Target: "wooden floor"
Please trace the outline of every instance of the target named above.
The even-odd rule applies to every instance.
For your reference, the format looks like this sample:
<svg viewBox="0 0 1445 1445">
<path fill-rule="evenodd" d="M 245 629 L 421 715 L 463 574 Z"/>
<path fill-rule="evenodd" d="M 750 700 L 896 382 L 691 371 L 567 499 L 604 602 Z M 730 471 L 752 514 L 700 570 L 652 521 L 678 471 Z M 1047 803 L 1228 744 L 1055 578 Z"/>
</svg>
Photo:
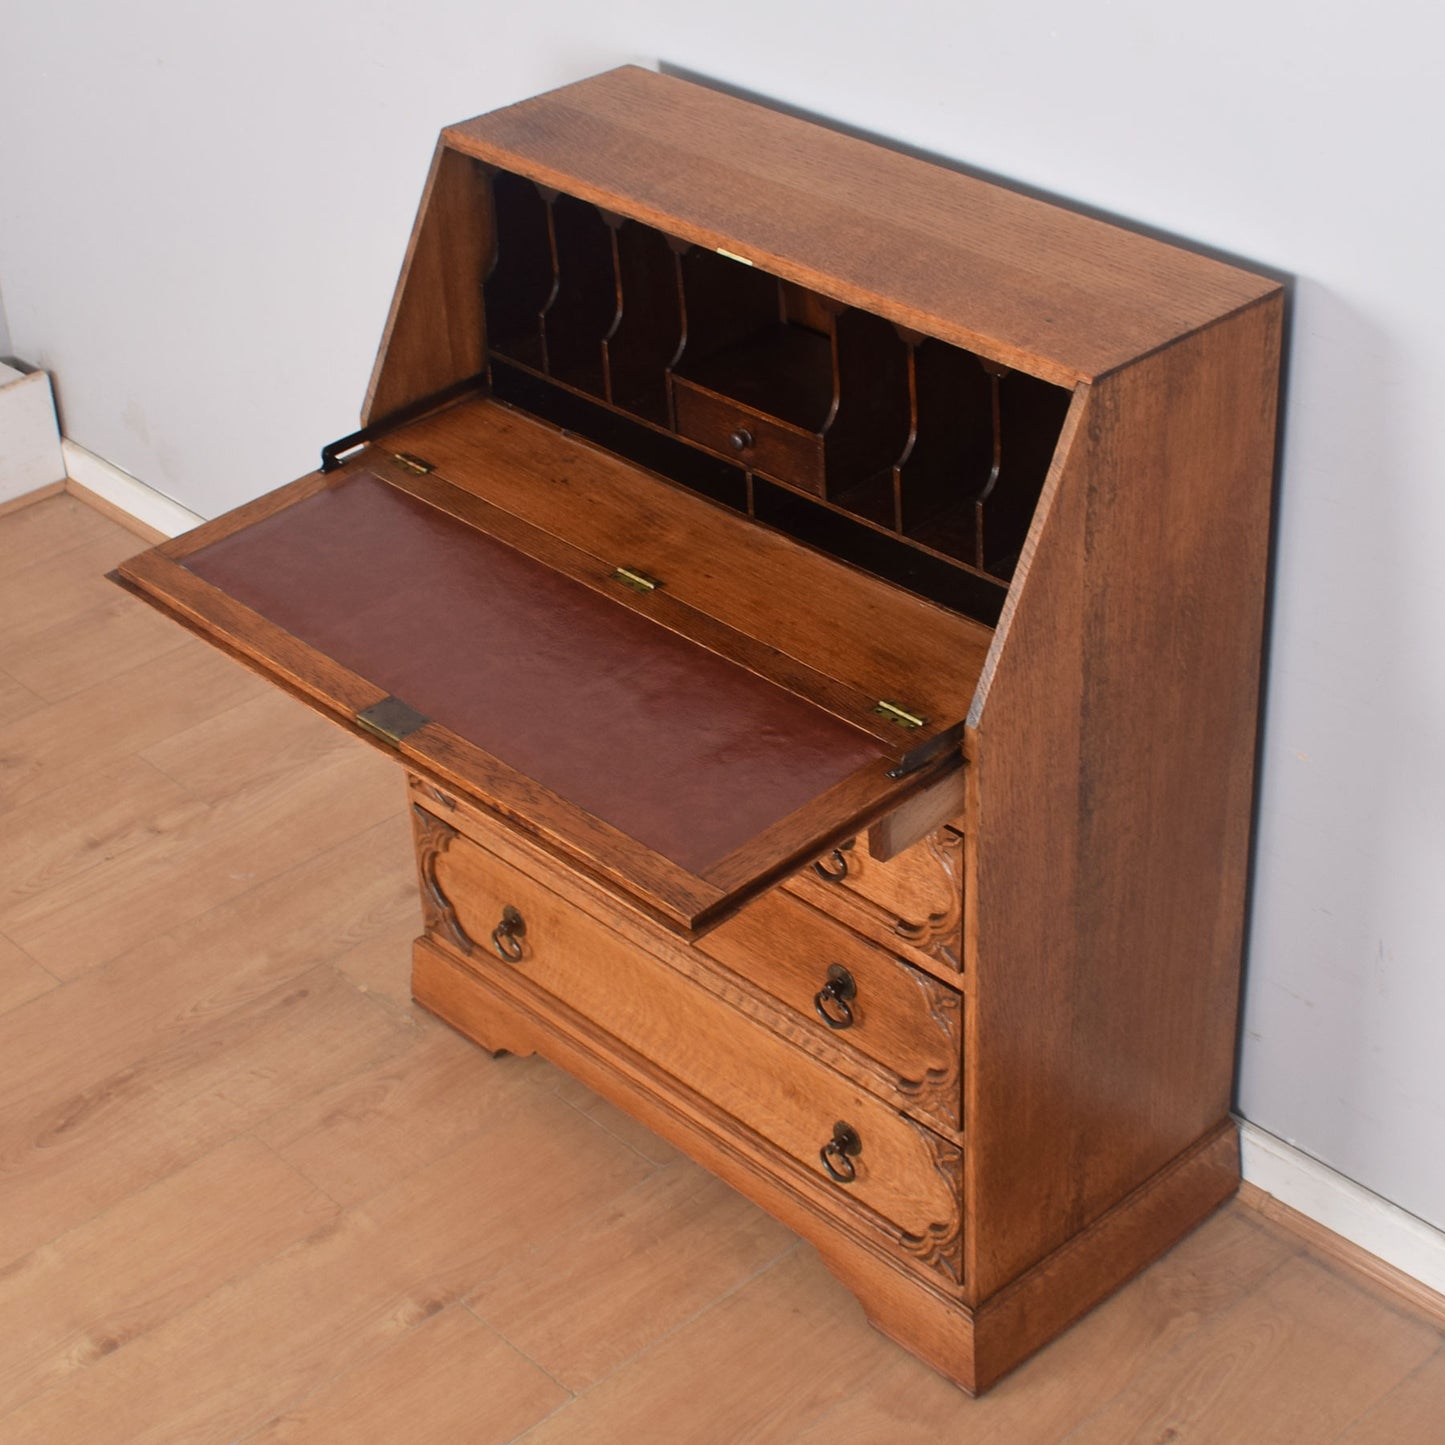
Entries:
<svg viewBox="0 0 1445 1445">
<path fill-rule="evenodd" d="M 409 942 L 418 930 L 400 771 L 103 581 L 137 540 L 72 497 L 54 497 L 0 518 L 0 1442 L 22 1445 L 229 1441 L 730 1445 L 936 1445 L 940 1442 L 1445 1442 L 1445 1338 L 1426 1316 L 1314 1254 L 1300 1238 L 1238 1202 L 980 1402 L 970 1401 L 867 1327 L 857 1306 L 798 1239 L 541 1060 L 488 1059 L 408 1002 Z"/>
</svg>

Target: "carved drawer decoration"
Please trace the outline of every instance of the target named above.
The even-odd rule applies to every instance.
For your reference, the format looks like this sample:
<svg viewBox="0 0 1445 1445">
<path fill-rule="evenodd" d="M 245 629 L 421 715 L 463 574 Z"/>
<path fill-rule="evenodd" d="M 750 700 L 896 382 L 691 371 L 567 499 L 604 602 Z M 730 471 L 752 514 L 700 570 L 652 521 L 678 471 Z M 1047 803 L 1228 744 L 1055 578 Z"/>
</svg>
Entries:
<svg viewBox="0 0 1445 1445">
<path fill-rule="evenodd" d="M 930 1129 L 900 1114 L 679 975 L 641 949 L 626 945 L 596 920 L 479 847 L 442 819 L 413 806 L 428 933 L 463 956 L 484 978 L 502 977 L 512 988 L 542 990 L 551 1006 L 564 1005 L 646 1059 L 684 1089 L 710 1099 L 757 1137 L 760 1156 L 793 1175 L 801 1167 L 832 1206 L 859 1215 L 910 1259 L 956 1287 L 961 1283 L 961 1148 Z M 855 1156 L 828 1148 L 840 1119 L 857 1132 L 862 1148 Z"/>
<path fill-rule="evenodd" d="M 870 856 L 865 838 L 851 839 L 817 859 L 787 883 L 790 889 L 876 938 L 904 943 L 949 969 L 961 970 L 961 929 L 963 902 L 963 836 L 947 826 L 934 832 L 892 860 L 882 862 Z"/>
</svg>

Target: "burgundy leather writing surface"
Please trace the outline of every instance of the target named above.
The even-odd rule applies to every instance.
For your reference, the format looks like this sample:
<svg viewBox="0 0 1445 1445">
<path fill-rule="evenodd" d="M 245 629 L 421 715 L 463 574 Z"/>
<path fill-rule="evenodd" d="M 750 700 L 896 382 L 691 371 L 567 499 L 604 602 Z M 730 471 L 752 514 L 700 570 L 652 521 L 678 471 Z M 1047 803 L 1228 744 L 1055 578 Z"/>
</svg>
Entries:
<svg viewBox="0 0 1445 1445">
<path fill-rule="evenodd" d="M 188 569 L 370 682 L 691 872 L 701 873 L 763 830 L 885 752 L 880 742 L 826 712 L 372 476 L 363 472 L 196 552 L 183 562 Z"/>
</svg>

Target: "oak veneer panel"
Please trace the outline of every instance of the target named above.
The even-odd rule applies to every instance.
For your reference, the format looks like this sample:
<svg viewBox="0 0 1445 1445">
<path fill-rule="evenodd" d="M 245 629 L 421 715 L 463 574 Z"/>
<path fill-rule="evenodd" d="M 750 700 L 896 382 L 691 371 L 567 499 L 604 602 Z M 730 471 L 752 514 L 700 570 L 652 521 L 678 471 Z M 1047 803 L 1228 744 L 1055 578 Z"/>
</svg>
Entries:
<svg viewBox="0 0 1445 1445">
<path fill-rule="evenodd" d="M 626 66 L 447 129 L 445 144 L 705 246 L 731 249 L 784 278 L 1063 385 L 1102 374 L 1275 289 L 1271 281 L 904 154 L 674 78 Z"/>
<path fill-rule="evenodd" d="M 482 282 L 492 254 L 490 191 L 476 165 L 438 143 L 363 409 L 363 421 L 383 416 L 481 372 L 485 358 Z"/>
<path fill-rule="evenodd" d="M 727 1118 L 717 1106 L 667 1078 L 641 1056 L 605 1036 L 578 1015 L 539 996 L 516 972 L 495 973 L 484 981 L 451 950 L 422 937 L 414 948 L 413 985 L 415 1000 L 491 1052 L 540 1053 L 659 1134 L 829 1253 L 831 1268 L 861 1292 L 890 1294 L 906 1308 L 910 1302 L 929 1318 L 941 1321 L 950 1340 L 967 1331 L 966 1314 L 956 1309 L 956 1294 L 941 1278 L 919 1270 L 897 1246 L 898 1230 L 838 1199 L 832 1186 L 820 1190 L 815 1173 L 798 1168 L 789 1157 L 734 1128 L 718 1127 Z M 947 1365 L 954 1378 L 966 1378 L 952 1369 L 965 1356 L 961 1353 Z"/>
<path fill-rule="evenodd" d="M 551 859 L 522 837 L 501 830 L 464 801 L 412 777 L 409 794 L 420 810 L 531 877 L 636 945 L 655 954 L 674 969 L 877 1095 L 893 1098 L 903 1111 L 928 1118 L 941 1133 L 958 1135 L 961 1003 L 955 991 L 840 926 L 826 915 L 776 889 L 758 897 L 690 945 L 650 924 L 647 918 Z M 836 960 L 851 968 L 866 994 L 857 1031 L 838 1033 L 823 1026 L 812 1005 L 829 963 Z M 630 1120 L 625 1126 L 643 1152 L 663 1146 Z M 874 988 L 879 968 L 888 970 L 892 980 Z M 723 959 L 731 966 L 721 971 L 712 959 Z"/>
<path fill-rule="evenodd" d="M 920 927 L 932 918 L 958 918 L 961 883 L 956 870 L 949 867 L 959 850 L 958 833 L 940 828 L 888 859 L 877 859 L 861 836 L 843 854 L 846 865 L 846 875 L 833 886 L 869 900 L 897 919 Z M 949 777 L 946 801 L 951 804 L 961 796 L 954 791 L 963 774 L 961 769 Z M 949 815 L 956 819 L 962 811 L 961 807 Z"/>
<path fill-rule="evenodd" d="M 982 704 L 973 752 L 976 781 L 974 913 L 978 979 L 973 1024 L 981 1041 L 969 1092 L 977 1231 L 978 1298 L 986 1298 L 1228 1115 L 1251 804 L 1268 520 L 1280 311 L 1277 297 L 1094 385 L 1061 474 L 1040 518 Z"/>
<path fill-rule="evenodd" d="M 438 725 L 429 723 L 404 739 L 399 751 L 408 766 L 426 769 L 431 781 L 482 801 L 491 813 L 515 827 L 517 833 L 536 838 L 555 858 L 636 903 L 640 909 L 685 936 L 691 936 L 705 918 L 727 902 L 721 890 L 634 839 Z"/>
<path fill-rule="evenodd" d="M 449 906 L 431 926 L 468 957 L 468 966 L 488 985 L 503 971 L 509 984 L 544 1006 L 553 998 L 682 1086 L 740 1123 L 743 1137 L 762 1136 L 765 1153 L 785 1153 L 810 1174 L 819 1192 L 836 1199 L 836 1208 L 846 1212 L 859 1204 L 895 1225 L 906 1251 L 946 1279 L 957 1279 L 959 1148 L 923 1126 L 897 1115 L 876 1098 L 688 983 L 646 952 L 627 946 L 607 929 L 524 875 L 458 836 L 422 845 L 424 883 Z M 832 1185 L 818 1159 L 837 1119 L 852 1123 L 864 1141 L 855 1183 Z M 522 959 L 514 965 L 499 964 L 487 938 L 509 904 L 527 920 Z M 422 832 L 435 836 L 435 826 L 423 819 Z"/>
<path fill-rule="evenodd" d="M 967 790 L 967 771 L 961 766 L 946 780 L 925 794 L 916 795 L 870 828 L 867 835 L 867 850 L 870 856 L 882 863 L 891 862 L 947 824 L 960 822 L 966 810 Z"/>
<path fill-rule="evenodd" d="M 872 1086 L 906 1112 L 922 1112 L 945 1130 L 961 1129 L 962 1001 L 958 993 L 838 925 L 827 915 L 780 889 L 755 900 L 705 936 L 696 947 L 790 1007 L 817 1050 L 862 1052 L 877 1073 Z M 836 1031 L 820 1020 L 815 1003 L 834 963 L 847 969 L 858 990 L 849 1004 L 852 1023 Z"/>
<path fill-rule="evenodd" d="M 870 699 L 890 698 L 946 726 L 965 717 L 992 638 L 991 628 L 912 595 L 657 479 L 596 447 L 496 402 L 477 400 L 402 428 L 386 438 L 386 447 L 424 457 L 448 481 L 602 558 L 662 579 L 667 595 L 816 669 Z"/>
<path fill-rule="evenodd" d="M 491 261 L 489 166 L 581 199 L 559 203 L 592 238 L 580 273 L 597 289 L 575 336 L 560 304 L 541 325 L 559 351 L 598 344 L 611 302 L 600 207 L 699 246 L 724 247 L 805 288 L 812 317 L 835 301 L 960 347 L 1053 384 L 1069 415 L 996 630 L 964 621 L 489 399 L 457 403 L 387 437 L 436 469 L 378 492 L 393 464 L 364 452 L 331 482 L 314 476 L 124 566 L 121 579 L 345 725 L 385 690 L 434 717 L 395 749 L 420 776 L 419 842 L 427 931 L 414 950 L 416 997 L 488 1047 L 545 1052 L 806 1234 L 883 1329 L 968 1388 L 985 1387 L 1207 1215 L 1238 1179 L 1227 1106 L 1248 829 L 1280 305 L 1274 282 L 678 80 L 626 68 L 444 132 L 367 402 L 369 417 L 476 374 L 486 363 L 481 276 Z M 796 1016 L 687 945 L 707 926 L 875 822 L 874 853 L 836 890 L 803 873 L 785 884 L 958 989 L 966 1001 L 962 1147 L 903 1114 L 886 1067 L 807 1038 Z M 926 716 L 928 733 L 967 720 L 965 772 L 884 783 L 886 762 L 905 747 L 865 715 L 874 697 Z M 556 957 L 528 938 L 530 972 L 499 965 L 484 942 L 508 900 L 471 868 L 497 824 L 496 851 L 524 866 L 504 883 L 561 942 Z M 820 1184 L 812 1112 L 866 1120 L 860 1203 Z M 434 562 L 462 547 L 407 552 L 415 520 L 464 546 L 440 570 L 518 574 L 465 614 Z M 760 772 L 697 765 L 759 728 L 706 729 L 742 716 L 785 741 Z M 263 542 L 294 533 L 288 608 L 259 600 L 278 572 Z M 662 595 L 607 604 L 617 564 L 662 578 Z M 387 536 L 361 539 L 343 515 L 356 496 L 383 496 Z M 534 675 L 540 597 L 567 643 Z M 964 836 L 941 831 L 920 874 L 906 845 L 964 810 Z M 624 669 L 686 656 L 655 694 Z M 347 649 L 379 635 L 394 654 L 384 677 Z M 534 228 L 536 305 L 559 246 Z M 606 681 L 593 712 L 555 681 Z M 767 516 L 774 492 L 739 480 L 738 497 Z M 308 593 L 329 590 L 341 614 L 318 621 Z M 668 721 L 638 728 L 633 692 Z M 206 581 L 207 567 L 248 553 L 245 568 Z M 786 702 L 749 711 L 762 687 Z M 884 566 L 908 573 L 897 539 Z M 1022 527 L 1029 496 L 1003 508 Z M 439 824 L 433 802 L 470 821 Z M 347 587 L 316 585 L 340 565 Z M 830 729 L 858 752 L 818 743 Z M 486 718 L 451 709 L 462 693 Z"/>
<path fill-rule="evenodd" d="M 1234 1194 L 1238 1186 L 1239 1156 L 1236 1130 L 1231 1120 L 1151 1177 L 1123 1200 L 976 1309 L 974 1366 L 977 1388 L 985 1389 L 1152 1261 Z"/>
<path fill-rule="evenodd" d="M 417 477 L 393 459 L 389 461 L 373 452 L 367 454 L 372 471 L 394 487 L 459 520 L 600 595 L 614 605 L 620 605 L 778 685 L 893 746 L 901 740 L 898 727 L 875 713 L 876 698 L 836 682 L 814 668 L 680 601 L 673 585 L 640 594 L 618 580 L 614 561 L 543 530 L 490 503 L 466 488 L 453 484 L 436 472 Z M 595 538 L 579 538 L 594 547 Z"/>
<path fill-rule="evenodd" d="M 964 965 L 961 927 L 963 923 L 965 839 L 952 829 L 944 827 L 886 863 L 872 858 L 861 835 L 843 852 L 849 871 L 842 881 L 822 879 L 813 867 L 804 868 L 787 880 L 784 887 L 888 948 L 902 953 L 911 961 L 968 992 L 974 987 L 972 973 L 959 974 Z M 837 866 L 829 854 L 818 860 L 825 868 Z"/>
</svg>

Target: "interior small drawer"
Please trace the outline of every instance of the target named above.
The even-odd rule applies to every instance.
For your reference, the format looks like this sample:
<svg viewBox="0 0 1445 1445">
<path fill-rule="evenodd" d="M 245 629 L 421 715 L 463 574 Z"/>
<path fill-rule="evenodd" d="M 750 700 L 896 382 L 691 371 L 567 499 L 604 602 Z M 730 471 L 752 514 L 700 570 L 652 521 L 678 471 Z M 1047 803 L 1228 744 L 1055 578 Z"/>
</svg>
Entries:
<svg viewBox="0 0 1445 1445">
<path fill-rule="evenodd" d="M 948 1129 L 961 1128 L 962 997 L 952 988 L 864 939 L 814 907 L 789 894 L 777 890 L 757 900 L 705 936 L 695 946 L 784 1005 L 818 1043 L 862 1055 L 879 1076 L 880 1091 L 900 1108 L 924 1114 Z"/>
<path fill-rule="evenodd" d="M 673 376 L 677 431 L 683 436 L 739 461 L 752 470 L 815 495 L 824 495 L 824 445 L 822 436 L 697 386 L 683 376 Z"/>
<path fill-rule="evenodd" d="M 848 840 L 817 859 L 787 881 L 788 890 L 883 942 L 908 944 L 952 968 L 961 968 L 961 931 L 963 900 L 963 837 L 958 831 L 945 826 L 885 862 L 871 856 L 865 835 Z"/>
<path fill-rule="evenodd" d="M 424 813 L 418 818 L 420 862 L 429 936 L 459 954 L 482 979 L 499 978 L 525 995 L 536 993 L 543 1008 L 559 1002 L 579 1020 L 604 1032 L 692 1094 L 708 1101 L 765 1144 L 753 1151 L 773 1169 L 791 1159 L 838 1208 L 863 1211 L 875 1227 L 925 1267 L 957 1285 L 961 1268 L 961 1151 L 957 1145 L 915 1122 L 683 976 L 539 883 L 479 847 L 441 820 Z"/>
</svg>

